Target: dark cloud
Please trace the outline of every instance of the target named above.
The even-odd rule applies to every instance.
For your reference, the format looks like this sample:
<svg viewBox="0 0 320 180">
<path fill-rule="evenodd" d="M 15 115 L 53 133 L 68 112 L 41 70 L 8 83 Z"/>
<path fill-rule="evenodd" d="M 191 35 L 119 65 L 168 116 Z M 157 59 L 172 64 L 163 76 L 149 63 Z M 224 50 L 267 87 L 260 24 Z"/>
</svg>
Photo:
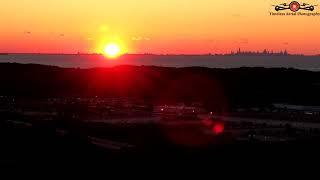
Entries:
<svg viewBox="0 0 320 180">
<path fill-rule="evenodd" d="M 136 41 L 149 41 L 152 39 L 148 37 L 143 37 L 139 36 L 137 37 L 132 37 L 131 40 Z"/>
<path fill-rule="evenodd" d="M 239 14 L 232 14 L 232 17 L 238 18 L 242 16 Z"/>
<path fill-rule="evenodd" d="M 249 43 L 248 39 L 241 39 L 240 42 L 242 44 L 248 44 Z"/>
<path fill-rule="evenodd" d="M 244 38 L 243 39 L 235 40 L 234 43 L 244 44 L 248 44 L 249 43 L 248 39 Z"/>
</svg>

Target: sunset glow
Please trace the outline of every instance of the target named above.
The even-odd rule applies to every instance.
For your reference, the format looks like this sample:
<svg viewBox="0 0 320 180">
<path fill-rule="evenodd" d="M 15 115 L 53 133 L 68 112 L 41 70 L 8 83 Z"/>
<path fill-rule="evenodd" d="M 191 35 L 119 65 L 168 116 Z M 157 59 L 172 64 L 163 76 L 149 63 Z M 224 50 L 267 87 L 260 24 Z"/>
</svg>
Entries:
<svg viewBox="0 0 320 180">
<path fill-rule="evenodd" d="M 119 45 L 111 43 L 111 44 L 106 45 L 105 50 L 104 48 L 104 53 L 107 57 L 112 58 L 118 57 L 120 54 L 121 50 L 119 46 Z"/>
<path fill-rule="evenodd" d="M 182 54 L 228 53 L 239 48 L 243 50 L 261 51 L 265 49 L 277 51 L 286 50 L 290 52 L 309 54 L 320 54 L 319 44 L 320 37 L 317 33 L 320 29 L 319 16 L 270 16 L 270 12 L 275 12 L 273 5 L 291 1 L 275 0 L 270 1 L 262 0 L 253 1 L 249 0 L 159 0 L 154 1 L 146 0 L 120 0 L 116 1 L 88 0 L 56 0 L 45 3 L 41 0 L 22 1 L 18 0 L 4 0 L 1 5 L 0 28 L 0 52 L 58 53 L 75 53 L 79 52 L 90 53 L 104 53 L 105 42 L 101 43 L 105 39 L 111 39 L 115 37 L 122 40 L 126 46 L 126 53 Z M 318 0 L 305 0 L 309 4 L 319 4 Z M 320 7 L 316 6 L 314 12 L 320 12 Z"/>
</svg>

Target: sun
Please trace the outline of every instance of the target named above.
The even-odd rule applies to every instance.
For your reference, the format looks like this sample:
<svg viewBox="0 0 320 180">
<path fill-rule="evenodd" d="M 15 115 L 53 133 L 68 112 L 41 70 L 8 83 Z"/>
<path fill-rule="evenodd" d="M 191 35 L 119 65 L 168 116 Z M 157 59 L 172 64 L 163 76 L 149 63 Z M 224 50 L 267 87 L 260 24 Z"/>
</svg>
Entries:
<svg viewBox="0 0 320 180">
<path fill-rule="evenodd" d="M 104 53 L 107 57 L 111 58 L 115 58 L 119 56 L 120 56 L 121 52 L 121 49 L 119 45 L 114 43 L 109 43 L 111 44 L 107 44 L 104 49 Z"/>
</svg>

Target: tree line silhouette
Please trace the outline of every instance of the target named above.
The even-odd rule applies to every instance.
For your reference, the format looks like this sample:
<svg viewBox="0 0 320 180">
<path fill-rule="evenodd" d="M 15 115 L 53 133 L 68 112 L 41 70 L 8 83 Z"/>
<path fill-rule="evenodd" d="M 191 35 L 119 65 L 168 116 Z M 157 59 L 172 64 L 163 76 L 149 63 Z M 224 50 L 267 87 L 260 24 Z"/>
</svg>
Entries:
<svg viewBox="0 0 320 180">
<path fill-rule="evenodd" d="M 281 68 L 264 68 L 260 67 L 254 68 L 220 69 L 216 69 L 200 67 L 176 68 L 145 66 L 120 66 L 109 68 L 97 68 L 87 69 L 67 68 L 30 64 L 2 63 L 0 66 L 0 95 L 5 96 L 13 96 L 33 98 L 47 97 L 131 97 L 142 98 L 157 103 L 172 103 L 183 102 L 187 104 L 197 102 L 203 103 L 206 107 L 217 110 L 238 107 L 267 106 L 273 103 L 287 103 L 307 105 L 319 105 L 320 101 L 320 72 Z"/>
</svg>

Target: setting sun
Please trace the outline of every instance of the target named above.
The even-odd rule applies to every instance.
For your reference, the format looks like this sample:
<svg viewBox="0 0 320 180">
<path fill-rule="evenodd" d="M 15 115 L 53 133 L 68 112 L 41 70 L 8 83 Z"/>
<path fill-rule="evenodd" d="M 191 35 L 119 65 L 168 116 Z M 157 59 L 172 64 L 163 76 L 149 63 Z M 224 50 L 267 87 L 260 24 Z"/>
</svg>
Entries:
<svg viewBox="0 0 320 180">
<path fill-rule="evenodd" d="M 121 51 L 120 46 L 116 44 L 113 43 L 111 44 L 106 45 L 104 49 L 104 53 L 107 57 L 112 58 L 114 58 L 120 55 Z"/>
</svg>

